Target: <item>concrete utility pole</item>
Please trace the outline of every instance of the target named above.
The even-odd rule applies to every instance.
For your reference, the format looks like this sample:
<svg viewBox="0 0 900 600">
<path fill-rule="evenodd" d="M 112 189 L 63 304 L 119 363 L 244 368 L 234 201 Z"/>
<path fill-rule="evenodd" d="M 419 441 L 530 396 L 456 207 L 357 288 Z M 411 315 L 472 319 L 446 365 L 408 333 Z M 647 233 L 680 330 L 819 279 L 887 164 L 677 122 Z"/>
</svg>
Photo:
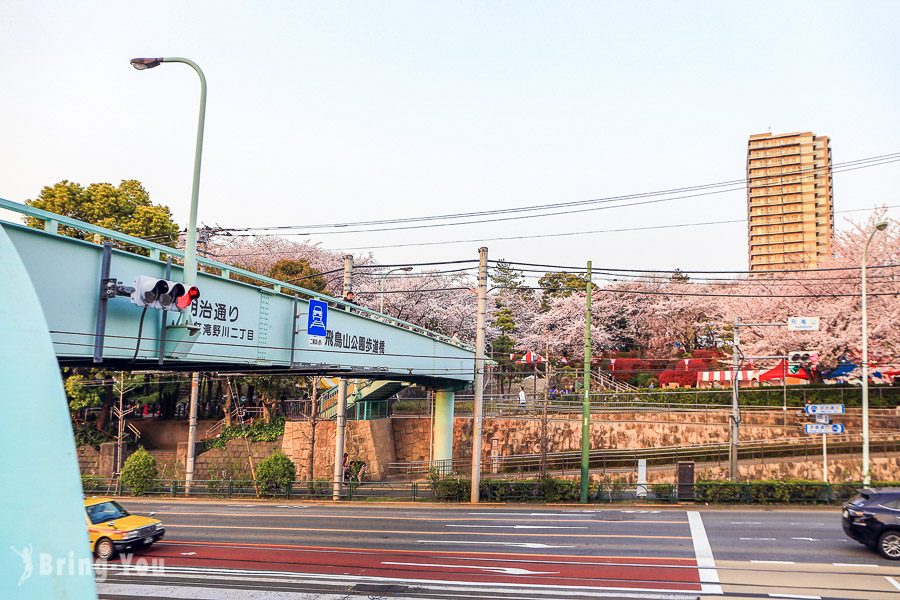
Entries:
<svg viewBox="0 0 900 600">
<path fill-rule="evenodd" d="M 741 418 L 739 407 L 739 383 L 738 379 L 740 367 L 740 352 L 739 348 L 740 340 L 739 330 L 740 326 L 740 319 L 736 317 L 733 327 L 733 349 L 732 400 L 731 433 L 729 451 L 729 473 L 731 480 L 736 482 L 738 479 L 738 456 L 739 430 Z"/>
<path fill-rule="evenodd" d="M 580 503 L 587 503 L 589 492 L 589 462 L 590 440 L 590 387 L 591 365 L 591 322 L 592 318 L 591 311 L 592 293 L 591 270 L 591 261 L 587 261 L 586 309 L 584 360 L 583 400 L 582 411 L 581 438 L 581 466 Z"/>
<path fill-rule="evenodd" d="M 481 464 L 483 412 L 484 371 L 485 365 L 485 319 L 486 307 L 488 247 L 480 247 L 479 252 L 479 265 L 477 299 L 476 330 L 476 350 L 474 384 L 474 419 L 472 445 L 471 503 L 478 503 L 479 499 Z"/>
<path fill-rule="evenodd" d="M 124 370 L 120 375 L 118 407 L 117 440 L 116 465 L 116 475 L 120 477 L 124 461 L 123 457 L 124 447 L 125 416 L 124 407 Z"/>
<path fill-rule="evenodd" d="M 863 251 L 861 263 L 861 322 L 862 344 L 861 349 L 862 353 L 861 364 L 862 392 L 862 435 L 863 439 L 862 458 L 862 464 L 863 484 L 868 487 L 871 483 L 869 436 L 869 398 L 868 381 L 869 375 L 868 352 L 867 296 L 867 264 L 869 247 L 876 233 L 885 230 L 888 225 L 888 220 L 881 220 L 876 225 L 869 237 Z"/>
<path fill-rule="evenodd" d="M 343 377 L 339 379 L 337 396 L 334 465 L 333 500 L 340 500 L 343 480 L 343 456 L 345 449 L 345 436 L 347 401 L 347 380 Z M 353 256 L 348 254 L 343 256 L 344 264 L 342 294 L 345 299 L 352 290 L 352 279 Z M 348 311 L 350 307 L 345 307 Z"/>
<path fill-rule="evenodd" d="M 343 256 L 343 266 L 344 270 L 343 275 L 343 282 L 342 293 L 343 297 L 346 297 L 348 293 L 352 293 L 352 282 L 353 256 L 349 254 Z"/>
<path fill-rule="evenodd" d="M 545 384 L 541 423 L 541 457 L 540 470 L 542 478 L 547 476 L 547 471 L 548 467 L 547 463 L 548 429 L 548 409 L 549 393 L 551 369 L 549 351 L 549 334 L 551 327 L 548 326 L 545 332 Z"/>
</svg>

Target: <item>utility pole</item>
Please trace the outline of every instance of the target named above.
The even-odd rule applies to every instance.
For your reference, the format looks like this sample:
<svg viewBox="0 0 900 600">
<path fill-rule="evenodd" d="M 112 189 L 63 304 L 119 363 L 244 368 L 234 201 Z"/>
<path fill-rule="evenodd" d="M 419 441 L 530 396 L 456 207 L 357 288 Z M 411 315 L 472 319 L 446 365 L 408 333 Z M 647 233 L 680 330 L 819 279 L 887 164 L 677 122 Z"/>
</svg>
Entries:
<svg viewBox="0 0 900 600">
<path fill-rule="evenodd" d="M 191 373 L 191 380 L 189 410 L 189 418 L 188 441 L 185 475 L 185 495 L 190 495 L 194 475 L 196 454 L 196 444 L 198 417 L 199 389 L 199 372 L 195 371 Z M 204 226 L 199 242 L 203 244 L 202 256 L 206 258 L 209 238 L 213 232 Z"/>
<path fill-rule="evenodd" d="M 548 326 L 545 336 L 545 385 L 541 425 L 541 464 L 540 466 L 542 478 L 547 476 L 548 426 L 548 409 L 549 391 L 551 372 L 551 366 L 549 352 L 549 334 L 551 327 Z"/>
<path fill-rule="evenodd" d="M 485 349 L 485 322 L 486 304 L 488 247 L 480 247 L 479 252 L 479 265 L 477 299 L 476 330 L 476 350 L 474 384 L 474 419 L 472 445 L 472 468 L 470 502 L 479 503 L 481 463 L 484 387 Z"/>
<path fill-rule="evenodd" d="M 118 408 L 117 446 L 116 461 L 116 476 L 120 475 L 122 470 L 123 464 L 124 430 L 125 430 L 124 395 L 124 371 L 120 373 L 120 378 Z"/>
<path fill-rule="evenodd" d="M 343 377 L 339 379 L 336 412 L 334 477 L 333 490 L 333 500 L 340 500 L 343 478 L 343 458 L 345 443 L 346 413 L 347 405 L 347 380 Z M 342 294 L 344 299 L 352 290 L 352 278 L 353 256 L 348 254 L 343 256 L 344 264 Z M 349 311 L 349 306 L 344 307 Z"/>
<path fill-rule="evenodd" d="M 739 407 L 739 383 L 738 379 L 740 367 L 740 336 L 739 332 L 740 324 L 740 319 L 736 318 L 733 325 L 733 345 L 732 400 L 731 433 L 729 451 L 729 474 L 732 481 L 738 481 L 738 456 L 739 430 L 741 418 Z"/>
<path fill-rule="evenodd" d="M 343 278 L 342 297 L 345 298 L 350 293 L 352 293 L 352 281 L 351 281 L 353 265 L 353 255 L 348 254 L 343 256 Z"/>
<path fill-rule="evenodd" d="M 581 432 L 581 464 L 580 503 L 588 503 L 589 487 L 590 414 L 590 386 L 591 364 L 591 304 L 592 298 L 591 261 L 587 261 L 586 307 L 585 340 L 584 351 L 584 371 L 582 417 Z"/>
</svg>

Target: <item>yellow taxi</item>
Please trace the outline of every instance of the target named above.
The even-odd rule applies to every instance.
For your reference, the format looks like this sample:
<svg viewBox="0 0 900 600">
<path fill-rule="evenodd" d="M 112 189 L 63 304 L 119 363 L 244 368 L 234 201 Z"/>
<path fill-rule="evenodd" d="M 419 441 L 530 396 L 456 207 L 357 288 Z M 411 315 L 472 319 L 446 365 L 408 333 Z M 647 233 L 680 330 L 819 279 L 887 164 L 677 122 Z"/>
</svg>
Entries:
<svg viewBox="0 0 900 600">
<path fill-rule="evenodd" d="M 85 499 L 84 504 L 91 551 L 97 558 L 105 560 L 112 558 L 116 553 L 148 547 L 163 537 L 165 530 L 159 520 L 149 517 L 140 516 L 131 514 L 116 502 L 108 498 L 94 498 Z"/>
</svg>

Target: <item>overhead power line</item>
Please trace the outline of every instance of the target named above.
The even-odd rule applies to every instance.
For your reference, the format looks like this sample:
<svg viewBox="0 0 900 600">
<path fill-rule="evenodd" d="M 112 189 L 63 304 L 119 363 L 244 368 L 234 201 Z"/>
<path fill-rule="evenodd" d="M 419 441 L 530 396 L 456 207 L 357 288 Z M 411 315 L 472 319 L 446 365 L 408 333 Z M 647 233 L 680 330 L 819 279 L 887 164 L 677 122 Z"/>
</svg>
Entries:
<svg viewBox="0 0 900 600">
<path fill-rule="evenodd" d="M 616 196 L 492 210 L 425 216 L 338 223 L 228 228 L 232 232 L 246 232 L 250 235 L 276 235 L 280 232 L 295 230 L 343 229 L 349 227 L 369 227 L 377 225 L 393 225 L 411 223 L 418 223 L 417 228 L 473 224 L 542 217 L 656 203 L 741 190 L 746 188 L 747 178 L 727 181 Z M 806 167 L 767 177 L 787 178 L 799 175 L 798 181 L 778 183 L 782 185 L 799 182 L 820 172 L 830 171 L 834 173 L 872 167 L 900 161 L 900 153 L 893 153 L 819 167 Z M 535 215 L 524 215 L 434 224 L 428 222 L 533 212 L 546 210 L 557 211 Z M 409 226 L 328 232 L 332 234 L 401 230 L 413 228 Z M 651 200 L 606 206 L 593 206 L 645 198 L 655 198 Z M 557 209 L 590 206 L 588 209 L 566 210 Z M 657 196 L 674 196 L 669 198 L 657 198 Z M 274 232 L 265 234 L 248 232 Z M 695 192 L 682 196 L 686 192 Z"/>
</svg>

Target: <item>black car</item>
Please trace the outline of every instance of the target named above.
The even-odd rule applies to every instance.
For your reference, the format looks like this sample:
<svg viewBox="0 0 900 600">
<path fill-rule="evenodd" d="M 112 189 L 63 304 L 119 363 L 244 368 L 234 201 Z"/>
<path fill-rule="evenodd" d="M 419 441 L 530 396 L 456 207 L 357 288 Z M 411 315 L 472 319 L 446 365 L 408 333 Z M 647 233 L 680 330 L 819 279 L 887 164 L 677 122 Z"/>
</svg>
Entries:
<svg viewBox="0 0 900 600">
<path fill-rule="evenodd" d="M 900 489 L 892 488 L 890 489 L 865 489 L 843 506 L 843 530 L 851 538 L 878 552 L 887 559 L 900 561 Z"/>
</svg>

